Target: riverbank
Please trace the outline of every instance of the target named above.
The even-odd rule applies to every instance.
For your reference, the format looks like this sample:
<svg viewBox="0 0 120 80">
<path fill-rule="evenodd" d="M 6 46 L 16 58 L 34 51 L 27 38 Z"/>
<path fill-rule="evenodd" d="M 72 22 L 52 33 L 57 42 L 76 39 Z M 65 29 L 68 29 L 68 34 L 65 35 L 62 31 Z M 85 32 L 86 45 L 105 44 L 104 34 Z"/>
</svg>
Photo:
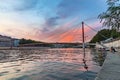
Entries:
<svg viewBox="0 0 120 80">
<path fill-rule="evenodd" d="M 0 47 L 0 50 L 36 50 L 43 49 L 47 49 L 51 47 Z"/>
<path fill-rule="evenodd" d="M 94 80 L 120 80 L 120 74 L 119 76 L 120 72 L 120 56 L 119 52 L 114 53 L 108 52 L 108 54 L 104 63 L 101 70 L 100 71 L 97 78 Z"/>
</svg>

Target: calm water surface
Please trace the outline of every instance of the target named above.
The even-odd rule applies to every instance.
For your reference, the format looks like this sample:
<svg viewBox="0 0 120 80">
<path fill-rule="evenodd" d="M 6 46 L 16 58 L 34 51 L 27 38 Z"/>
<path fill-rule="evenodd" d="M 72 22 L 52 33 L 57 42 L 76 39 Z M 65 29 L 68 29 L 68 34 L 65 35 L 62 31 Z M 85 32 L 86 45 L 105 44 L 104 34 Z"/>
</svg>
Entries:
<svg viewBox="0 0 120 80">
<path fill-rule="evenodd" d="M 95 56 L 90 49 L 86 49 L 86 54 L 84 57 L 82 49 L 76 48 L 62 48 L 60 49 L 49 49 L 31 50 L 0 50 L 0 80 L 94 80 L 99 70 L 100 70 L 100 66 L 94 60 L 94 56 Z M 82 60 L 85 59 L 84 61 Z"/>
</svg>

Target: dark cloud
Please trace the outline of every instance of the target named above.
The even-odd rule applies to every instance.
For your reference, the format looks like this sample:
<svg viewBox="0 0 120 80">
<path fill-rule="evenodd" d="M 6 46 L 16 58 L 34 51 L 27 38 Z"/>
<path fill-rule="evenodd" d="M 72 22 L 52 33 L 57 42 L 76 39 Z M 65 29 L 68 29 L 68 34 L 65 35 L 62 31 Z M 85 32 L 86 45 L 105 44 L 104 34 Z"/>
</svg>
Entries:
<svg viewBox="0 0 120 80">
<path fill-rule="evenodd" d="M 43 31 L 48 31 L 52 28 L 54 28 L 54 26 L 58 25 L 60 20 L 63 20 L 69 18 L 69 17 L 77 15 L 80 11 L 80 6 L 81 0 L 62 0 L 56 7 L 56 12 L 55 12 L 57 16 L 47 18 L 45 23 L 45 27 L 44 27 Z"/>
<path fill-rule="evenodd" d="M 43 32 L 46 32 L 53 28 L 54 28 L 54 26 L 58 25 L 58 20 L 59 22 L 60 17 L 56 17 L 58 16 L 54 17 L 51 17 L 46 19 L 46 21 L 44 25 Z"/>
<path fill-rule="evenodd" d="M 69 17 L 75 15 L 80 12 L 81 7 L 80 9 L 81 4 L 80 6 L 81 2 L 81 0 L 62 0 L 61 2 L 57 7 L 57 13 L 60 17 L 64 18 Z"/>
<path fill-rule="evenodd" d="M 61 18 L 59 17 L 50 17 L 52 18 L 48 18 L 46 21 L 46 25 L 48 26 L 52 26 L 50 27 L 57 25 L 58 18 L 59 19 Z"/>
</svg>

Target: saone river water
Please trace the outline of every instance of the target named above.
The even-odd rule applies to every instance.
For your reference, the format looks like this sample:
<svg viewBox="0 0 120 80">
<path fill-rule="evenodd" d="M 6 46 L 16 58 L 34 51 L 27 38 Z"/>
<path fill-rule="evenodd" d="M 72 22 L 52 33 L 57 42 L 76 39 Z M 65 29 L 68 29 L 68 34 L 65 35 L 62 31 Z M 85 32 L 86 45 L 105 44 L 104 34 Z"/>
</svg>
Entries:
<svg viewBox="0 0 120 80">
<path fill-rule="evenodd" d="M 54 48 L 52 49 L 48 49 L 30 50 L 0 50 L 0 80 L 94 80 L 101 67 L 98 65 L 102 64 L 96 59 L 96 53 L 89 49 L 86 49 L 85 56 L 83 54 L 83 50 L 78 48 Z"/>
</svg>

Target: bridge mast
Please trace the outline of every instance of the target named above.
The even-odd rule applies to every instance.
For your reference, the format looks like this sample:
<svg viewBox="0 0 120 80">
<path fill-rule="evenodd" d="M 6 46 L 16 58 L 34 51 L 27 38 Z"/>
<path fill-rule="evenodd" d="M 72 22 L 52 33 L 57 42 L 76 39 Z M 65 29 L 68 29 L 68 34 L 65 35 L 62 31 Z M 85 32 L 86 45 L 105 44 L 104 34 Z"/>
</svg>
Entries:
<svg viewBox="0 0 120 80">
<path fill-rule="evenodd" d="M 84 22 L 82 22 L 82 38 L 83 48 L 84 58 L 85 58 L 85 41 L 84 28 Z M 84 60 L 86 59 L 84 59 L 82 59 Z"/>
</svg>

